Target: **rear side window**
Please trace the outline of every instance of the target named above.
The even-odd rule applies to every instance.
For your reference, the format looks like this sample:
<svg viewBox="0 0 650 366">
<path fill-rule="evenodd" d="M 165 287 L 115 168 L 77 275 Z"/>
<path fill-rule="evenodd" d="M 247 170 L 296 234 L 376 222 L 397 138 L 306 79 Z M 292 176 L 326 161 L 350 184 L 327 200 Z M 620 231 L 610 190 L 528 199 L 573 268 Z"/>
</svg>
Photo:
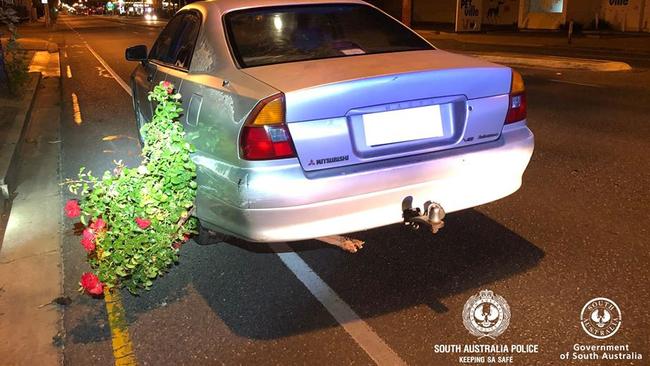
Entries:
<svg viewBox="0 0 650 366">
<path fill-rule="evenodd" d="M 173 50 L 176 46 L 178 39 L 179 30 L 181 29 L 183 21 L 183 14 L 180 14 L 171 19 L 167 25 L 160 34 L 150 52 L 149 58 L 164 63 L 169 64 L 174 56 Z"/>
<path fill-rule="evenodd" d="M 149 56 L 150 59 L 158 61 L 161 63 L 183 69 L 188 69 L 190 64 L 194 48 L 200 27 L 200 19 L 199 15 L 193 12 L 185 12 L 177 15 L 172 19 L 161 33 L 153 46 Z"/>
<path fill-rule="evenodd" d="M 249 67 L 297 61 L 380 53 L 433 49 L 434 48 L 400 23 L 371 7 L 359 4 L 330 4 L 326 5 L 308 5 L 258 8 L 235 11 L 226 14 L 224 20 L 233 55 L 241 67 Z"/>
</svg>

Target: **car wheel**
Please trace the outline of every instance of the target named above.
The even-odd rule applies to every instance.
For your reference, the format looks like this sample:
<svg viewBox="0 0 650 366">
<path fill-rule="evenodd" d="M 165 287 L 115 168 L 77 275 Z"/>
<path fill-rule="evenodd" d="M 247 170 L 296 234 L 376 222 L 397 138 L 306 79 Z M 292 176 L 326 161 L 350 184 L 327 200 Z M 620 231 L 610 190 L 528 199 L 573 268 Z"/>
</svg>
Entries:
<svg viewBox="0 0 650 366">
<path fill-rule="evenodd" d="M 204 227 L 199 220 L 199 224 L 198 231 L 199 231 L 198 235 L 193 238 L 195 242 L 200 245 L 205 245 L 216 244 L 227 241 L 232 238 L 232 236 L 211 230 Z"/>
</svg>

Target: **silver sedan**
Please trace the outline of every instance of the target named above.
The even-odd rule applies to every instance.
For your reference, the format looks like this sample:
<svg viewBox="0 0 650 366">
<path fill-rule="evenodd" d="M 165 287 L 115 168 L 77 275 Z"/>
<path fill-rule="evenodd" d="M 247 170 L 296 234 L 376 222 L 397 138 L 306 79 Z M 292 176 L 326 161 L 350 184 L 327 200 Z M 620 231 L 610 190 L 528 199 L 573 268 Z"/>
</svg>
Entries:
<svg viewBox="0 0 650 366">
<path fill-rule="evenodd" d="M 131 78 L 138 127 L 151 119 L 153 107 L 146 97 L 154 85 L 167 79 L 182 93 L 184 113 L 182 117 L 188 140 L 196 146 L 194 160 L 198 166 L 196 214 L 203 228 L 257 242 L 290 241 L 348 233 L 401 222 L 438 231 L 446 214 L 497 200 L 516 191 L 533 151 L 534 138 L 526 123 L 526 98 L 522 76 L 510 68 L 436 49 L 416 33 L 373 6 L 358 0 L 298 1 L 294 0 L 224 0 L 193 3 L 183 8 L 168 23 L 148 53 L 145 46 L 133 46 L 125 52 L 129 60 L 141 61 Z"/>
</svg>

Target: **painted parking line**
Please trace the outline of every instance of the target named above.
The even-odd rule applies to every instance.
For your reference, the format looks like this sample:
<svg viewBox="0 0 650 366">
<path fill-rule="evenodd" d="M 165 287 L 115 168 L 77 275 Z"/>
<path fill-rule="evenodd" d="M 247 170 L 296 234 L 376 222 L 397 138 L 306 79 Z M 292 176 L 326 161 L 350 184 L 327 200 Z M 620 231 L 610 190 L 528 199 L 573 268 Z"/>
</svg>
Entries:
<svg viewBox="0 0 650 366">
<path fill-rule="evenodd" d="M 111 332 L 113 352 L 116 366 L 135 366 L 137 363 L 128 331 L 128 325 L 125 316 L 125 311 L 118 291 L 111 293 L 107 288 L 104 292 L 105 301 Z"/>
<path fill-rule="evenodd" d="M 274 250 L 285 265 L 306 287 L 310 292 L 326 309 L 353 339 L 368 355 L 374 361 L 379 365 L 391 365 L 400 366 L 406 364 L 372 329 L 369 325 L 358 316 L 305 262 L 285 244 L 274 244 Z M 105 68 L 128 94 L 132 95 L 131 91 L 127 85 L 93 49 L 84 41 L 86 47 Z M 118 299 L 116 305 L 122 306 Z M 81 37 L 71 26 L 66 24 Z M 116 353 L 116 366 L 118 359 Z M 116 346 L 114 342 L 114 353 Z M 110 328 L 113 329 L 113 323 Z"/>
<path fill-rule="evenodd" d="M 374 361 L 379 365 L 405 365 L 407 364 L 375 333 L 369 325 L 365 322 L 307 265 L 288 245 L 284 244 L 274 244 L 273 248 L 282 261 L 336 320 L 355 341 L 368 355 Z"/>
</svg>

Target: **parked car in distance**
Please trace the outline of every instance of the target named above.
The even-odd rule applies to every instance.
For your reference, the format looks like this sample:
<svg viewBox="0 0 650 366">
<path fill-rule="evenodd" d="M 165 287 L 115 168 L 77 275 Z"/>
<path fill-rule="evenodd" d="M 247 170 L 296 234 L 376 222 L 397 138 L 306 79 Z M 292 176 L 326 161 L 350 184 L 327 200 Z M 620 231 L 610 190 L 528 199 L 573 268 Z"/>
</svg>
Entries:
<svg viewBox="0 0 650 366">
<path fill-rule="evenodd" d="M 146 7 L 143 12 L 143 16 L 145 20 L 150 21 L 157 20 L 158 18 L 155 12 L 152 7 Z"/>
<path fill-rule="evenodd" d="M 171 81 L 182 95 L 184 114 L 181 118 L 189 140 L 196 146 L 197 184 L 196 215 L 204 228 L 255 242 L 292 241 L 359 231 L 396 223 L 429 224 L 435 233 L 445 214 L 497 200 L 518 190 L 533 151 L 534 138 L 526 123 L 526 97 L 522 75 L 507 67 L 439 50 L 404 25 L 373 6 L 358 0 L 297 1 L 293 0 L 225 0 L 192 3 L 179 11 L 167 24 L 149 52 L 142 44 L 125 50 L 128 60 L 140 61 L 130 78 L 138 128 L 152 119 L 153 107 L 146 95 L 159 81 Z"/>
</svg>

